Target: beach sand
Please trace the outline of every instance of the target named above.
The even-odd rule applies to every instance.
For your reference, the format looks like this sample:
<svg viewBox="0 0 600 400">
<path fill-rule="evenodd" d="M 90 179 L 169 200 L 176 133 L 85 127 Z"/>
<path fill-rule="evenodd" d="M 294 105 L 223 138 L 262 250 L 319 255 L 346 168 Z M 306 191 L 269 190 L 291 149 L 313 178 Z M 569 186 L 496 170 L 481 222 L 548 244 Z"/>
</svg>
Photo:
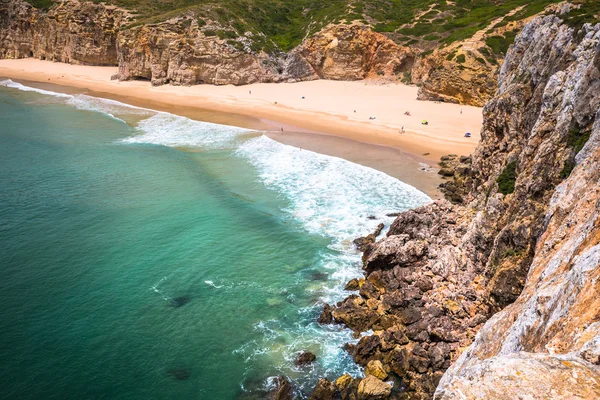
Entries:
<svg viewBox="0 0 600 400">
<path fill-rule="evenodd" d="M 270 137 L 281 142 L 340 157 L 381 170 L 432 195 L 440 179 L 431 172 L 418 171 L 421 162 L 434 165 L 443 154 L 469 155 L 479 142 L 482 120 L 482 108 L 416 100 L 418 88 L 400 84 L 359 81 L 330 81 L 324 80 L 290 83 L 215 86 L 211 85 L 179 86 L 166 85 L 154 87 L 147 81 L 118 82 L 109 78 L 118 71 L 116 67 L 79 66 L 32 59 L 0 60 L 0 77 L 35 82 L 39 85 L 60 85 L 61 91 L 82 92 L 211 122 L 222 123 L 267 131 Z M 464 138 L 464 132 L 471 132 L 472 138 Z M 422 125 L 421 120 L 427 120 L 429 125 Z M 410 110 L 411 116 L 403 115 Z"/>
</svg>

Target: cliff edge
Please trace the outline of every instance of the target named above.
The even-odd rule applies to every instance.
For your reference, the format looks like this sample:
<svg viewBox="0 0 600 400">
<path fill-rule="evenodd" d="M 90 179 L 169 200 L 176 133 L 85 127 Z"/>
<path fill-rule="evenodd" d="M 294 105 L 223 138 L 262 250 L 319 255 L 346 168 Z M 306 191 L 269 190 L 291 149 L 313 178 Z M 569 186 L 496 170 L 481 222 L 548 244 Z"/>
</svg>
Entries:
<svg viewBox="0 0 600 400">
<path fill-rule="evenodd" d="M 387 396 L 393 398 L 430 399 L 435 391 L 437 399 L 513 399 L 526 394 L 538 398 L 600 398 L 600 309 L 597 280 L 600 270 L 600 167 L 600 25 L 568 26 L 559 15 L 534 18 L 517 37 L 500 72 L 498 93 L 485 105 L 481 144 L 462 170 L 460 183 L 464 190 L 463 206 L 441 201 L 399 215 L 383 239 L 367 246 L 362 260 L 366 280 L 348 286 L 359 291 L 335 306 L 326 306 L 320 321 L 334 320 L 358 332 L 374 331 L 348 347 L 356 362 L 367 367 L 367 377 L 375 362 L 380 363 L 387 379 L 396 381 Z M 341 398 L 353 398 L 340 387 Z"/>
</svg>

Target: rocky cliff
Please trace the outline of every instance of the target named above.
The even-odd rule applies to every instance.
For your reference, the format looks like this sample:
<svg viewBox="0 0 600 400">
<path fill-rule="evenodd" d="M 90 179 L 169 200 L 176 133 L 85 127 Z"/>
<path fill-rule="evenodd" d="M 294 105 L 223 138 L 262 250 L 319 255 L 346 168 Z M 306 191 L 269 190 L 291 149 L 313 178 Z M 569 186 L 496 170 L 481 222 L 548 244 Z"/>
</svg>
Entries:
<svg viewBox="0 0 600 400">
<path fill-rule="evenodd" d="M 342 323 L 357 332 L 374 331 L 347 348 L 358 363 L 367 367 L 367 375 L 380 379 L 370 368 L 376 361 L 395 383 L 391 397 L 429 399 L 435 392 L 438 399 L 512 399 L 527 396 L 534 398 L 600 398 L 600 313 L 597 278 L 600 273 L 600 201 L 600 25 L 569 28 L 558 15 L 534 19 L 517 38 L 501 70 L 497 95 L 485 106 L 482 140 L 472 158 L 467 180 L 462 173 L 465 207 L 442 201 L 401 214 L 391 226 L 385 238 L 366 247 L 363 259 L 366 280 L 348 286 L 360 290 L 335 306 L 326 306 L 320 321 Z M 352 395 L 334 387 L 343 398 L 362 397 L 355 390 Z"/>
<path fill-rule="evenodd" d="M 480 330 L 475 341 L 454 364 L 444 377 L 435 396 L 440 399 L 458 398 L 460 392 L 468 398 L 487 398 L 512 399 L 530 392 L 539 398 L 570 399 L 577 398 L 600 399 L 600 302 L 598 281 L 600 270 L 600 26 L 583 28 L 579 33 L 561 24 L 559 18 L 548 18 L 527 27 L 515 45 L 501 77 L 501 93 L 509 93 L 519 87 L 527 86 L 542 99 L 534 126 L 517 156 L 520 164 L 527 159 L 531 160 L 519 173 L 527 175 L 534 194 L 557 181 L 561 177 L 569 176 L 554 188 L 542 216 L 542 229 L 536 237 L 533 259 L 529 266 L 524 290 L 515 302 L 497 314 Z M 562 142 L 568 145 L 556 154 L 557 144 Z M 544 173 L 538 179 L 532 179 L 540 169 Z M 469 384 L 476 377 L 477 385 Z"/>
<path fill-rule="evenodd" d="M 136 23 L 137 14 L 114 6 L 69 0 L 58 2 L 46 11 L 36 9 L 23 0 L 0 0 L 0 58 L 32 57 L 61 62 L 90 65 L 119 65 L 117 80 L 146 79 L 157 85 L 164 84 L 187 85 L 204 83 L 241 85 L 256 82 L 288 82 L 318 79 L 355 80 L 373 77 L 422 85 L 418 98 L 478 105 L 483 105 L 495 92 L 499 56 L 489 53 L 484 43 L 470 41 L 468 50 L 461 41 L 423 57 L 419 48 L 411 49 L 397 44 L 389 38 L 358 22 L 350 24 L 332 24 L 317 32 L 306 36 L 302 43 L 288 52 L 272 50 L 267 53 L 262 49 L 270 42 L 264 34 L 221 20 L 217 16 L 208 18 L 195 9 L 185 10 L 154 23 Z M 511 22 L 511 30 L 520 27 L 519 22 Z"/>
<path fill-rule="evenodd" d="M 41 59 L 75 64 L 92 65 L 117 65 L 116 38 L 120 27 L 128 18 L 128 13 L 114 6 L 97 5 L 89 2 L 70 1 L 61 3 L 46 12 L 41 11 L 22 1 L 0 0 L 0 58 L 16 58 L 33 57 Z"/>
<path fill-rule="evenodd" d="M 413 55 L 409 49 L 400 47 L 385 37 L 359 25 L 336 25 L 328 27 L 307 39 L 299 46 L 288 53 L 269 54 L 252 51 L 252 34 L 248 32 L 241 35 L 233 30 L 218 32 L 228 32 L 229 40 L 212 35 L 214 31 L 223 28 L 213 23 L 200 26 L 195 18 L 191 17 L 177 18 L 155 25 L 146 25 L 122 31 L 117 40 L 119 67 L 119 79 L 145 78 L 156 84 L 170 83 L 177 84 L 195 84 L 202 83 L 239 85 L 257 82 L 288 82 L 319 79 L 356 80 L 372 76 L 394 77 L 412 68 Z"/>
<path fill-rule="evenodd" d="M 20 0 L 0 0 L 0 58 L 18 58 L 33 57 L 47 60 L 86 65 L 118 65 L 117 79 L 146 79 L 157 85 L 168 83 L 182 85 L 209 83 L 242 85 L 257 82 L 288 82 L 319 79 L 356 80 L 372 76 L 379 76 L 395 80 L 411 69 L 414 55 L 408 48 L 399 46 L 392 41 L 360 24 L 331 25 L 303 41 L 301 45 L 287 53 L 282 52 L 266 53 L 255 46 L 257 39 L 264 40 L 251 32 L 243 32 L 217 21 L 201 19 L 192 11 L 155 24 L 131 25 L 132 17 L 128 12 L 117 7 L 74 0 L 59 2 L 45 13 Z"/>
</svg>

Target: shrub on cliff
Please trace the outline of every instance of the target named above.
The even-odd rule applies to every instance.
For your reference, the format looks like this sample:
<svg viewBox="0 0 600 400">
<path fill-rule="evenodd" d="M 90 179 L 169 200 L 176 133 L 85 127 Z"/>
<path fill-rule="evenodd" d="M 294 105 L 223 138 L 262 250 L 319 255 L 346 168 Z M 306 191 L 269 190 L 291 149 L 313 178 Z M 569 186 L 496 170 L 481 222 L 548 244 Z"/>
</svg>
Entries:
<svg viewBox="0 0 600 400">
<path fill-rule="evenodd" d="M 501 174 L 497 177 L 498 189 L 499 192 L 505 195 L 513 193 L 515 188 L 516 174 L 516 161 L 511 161 L 513 162 L 508 163 Z"/>
</svg>

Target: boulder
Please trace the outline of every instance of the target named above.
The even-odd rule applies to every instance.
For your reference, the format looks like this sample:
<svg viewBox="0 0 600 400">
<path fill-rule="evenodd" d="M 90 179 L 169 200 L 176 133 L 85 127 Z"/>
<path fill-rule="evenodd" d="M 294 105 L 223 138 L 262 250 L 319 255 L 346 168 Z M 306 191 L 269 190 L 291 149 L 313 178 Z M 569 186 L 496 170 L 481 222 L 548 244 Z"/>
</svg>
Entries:
<svg viewBox="0 0 600 400">
<path fill-rule="evenodd" d="M 371 375 L 381 380 L 385 380 L 386 379 L 388 375 L 384 368 L 382 363 L 378 360 L 371 360 L 367 365 L 365 372 L 366 375 Z"/>
<path fill-rule="evenodd" d="M 372 375 L 369 375 L 359 383 L 357 392 L 359 400 L 374 400 L 385 399 L 391 394 L 392 386 L 386 383 Z"/>
<path fill-rule="evenodd" d="M 305 365 L 313 363 L 316 359 L 316 355 L 310 352 L 303 352 L 298 355 L 298 356 L 295 361 L 295 364 L 299 366 Z"/>
</svg>

